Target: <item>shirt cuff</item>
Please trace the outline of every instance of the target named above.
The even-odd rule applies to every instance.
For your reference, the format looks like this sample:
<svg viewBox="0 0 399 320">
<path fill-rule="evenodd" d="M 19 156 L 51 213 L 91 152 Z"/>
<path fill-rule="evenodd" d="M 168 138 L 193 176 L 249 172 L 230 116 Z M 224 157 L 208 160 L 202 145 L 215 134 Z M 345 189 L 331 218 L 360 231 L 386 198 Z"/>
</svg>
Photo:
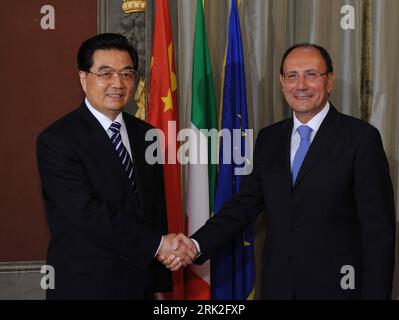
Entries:
<svg viewBox="0 0 399 320">
<path fill-rule="evenodd" d="M 194 239 L 192 238 L 190 238 L 194 243 L 196 247 L 197 251 L 198 252 L 197 257 L 201 254 L 200 249 L 199 243 Z"/>
<path fill-rule="evenodd" d="M 164 238 L 164 236 L 162 236 L 160 243 L 156 252 L 154 256 L 155 258 L 157 256 L 160 249 L 162 245 Z"/>
</svg>

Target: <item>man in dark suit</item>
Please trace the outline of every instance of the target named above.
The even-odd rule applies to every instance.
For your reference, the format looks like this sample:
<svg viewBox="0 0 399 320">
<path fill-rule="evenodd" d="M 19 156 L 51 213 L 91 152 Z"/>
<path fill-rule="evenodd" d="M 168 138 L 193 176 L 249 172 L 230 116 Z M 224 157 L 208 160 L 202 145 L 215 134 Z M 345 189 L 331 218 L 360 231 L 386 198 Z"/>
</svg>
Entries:
<svg viewBox="0 0 399 320">
<path fill-rule="evenodd" d="M 37 142 L 37 157 L 42 186 L 42 191 L 51 238 L 48 249 L 47 263 L 55 268 L 55 288 L 47 291 L 47 299 L 138 299 L 153 298 L 153 293 L 171 290 L 171 274 L 155 257 L 160 254 L 172 254 L 188 261 L 195 257 L 183 249 L 175 250 L 171 247 L 171 235 L 164 236 L 167 232 L 162 165 L 148 165 L 144 158 L 146 146 L 150 143 L 145 141 L 145 133 L 153 127 L 123 112 L 134 91 L 138 61 L 137 53 L 124 36 L 113 34 L 101 34 L 87 40 L 81 46 L 78 53 L 79 76 L 86 98 L 80 107 L 52 124 L 39 135 Z"/>
<path fill-rule="evenodd" d="M 260 130 L 254 152 L 254 165 L 252 173 L 243 179 L 240 192 L 191 237 L 197 242 L 200 254 L 195 263 L 202 263 L 217 253 L 220 248 L 238 234 L 263 211 L 266 216 L 267 232 L 262 253 L 262 284 L 261 298 L 267 299 L 390 299 L 393 275 L 395 231 L 393 191 L 387 161 L 378 130 L 365 122 L 339 113 L 328 100 L 334 81 L 333 68 L 330 57 L 325 49 L 311 44 L 302 44 L 289 48 L 282 59 L 280 77 L 284 95 L 293 112 L 293 117 Z M 179 234 L 174 241 L 191 243 L 192 241 Z M 173 259 L 165 259 L 164 264 L 173 264 Z"/>
</svg>

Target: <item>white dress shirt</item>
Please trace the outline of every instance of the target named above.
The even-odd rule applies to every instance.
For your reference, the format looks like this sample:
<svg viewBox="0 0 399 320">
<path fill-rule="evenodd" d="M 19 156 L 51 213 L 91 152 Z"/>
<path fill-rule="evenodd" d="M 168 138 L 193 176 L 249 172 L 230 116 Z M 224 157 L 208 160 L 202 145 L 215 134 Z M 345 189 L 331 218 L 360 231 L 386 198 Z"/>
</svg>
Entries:
<svg viewBox="0 0 399 320">
<path fill-rule="evenodd" d="M 322 110 L 318 113 L 310 120 L 305 124 L 312 129 L 310 139 L 310 144 L 311 144 L 320 126 L 327 114 L 330 108 L 328 100 L 326 104 Z M 300 122 L 297 118 L 294 111 L 293 117 L 293 121 L 294 121 L 291 138 L 291 151 L 290 158 L 291 170 L 293 163 L 295 154 L 299 147 L 301 139 L 297 128 L 305 123 Z"/>
<path fill-rule="evenodd" d="M 85 103 L 90 112 L 92 113 L 102 126 L 107 133 L 110 138 L 111 138 L 113 133 L 109 128 L 113 121 L 109 118 L 94 108 L 90 103 L 86 97 L 85 102 Z M 133 159 L 132 156 L 129 139 L 128 136 L 126 126 L 123 117 L 122 112 L 120 112 L 117 116 L 114 121 L 116 121 L 120 123 L 121 124 L 120 131 L 122 142 L 129 154 L 131 159 Z"/>
</svg>

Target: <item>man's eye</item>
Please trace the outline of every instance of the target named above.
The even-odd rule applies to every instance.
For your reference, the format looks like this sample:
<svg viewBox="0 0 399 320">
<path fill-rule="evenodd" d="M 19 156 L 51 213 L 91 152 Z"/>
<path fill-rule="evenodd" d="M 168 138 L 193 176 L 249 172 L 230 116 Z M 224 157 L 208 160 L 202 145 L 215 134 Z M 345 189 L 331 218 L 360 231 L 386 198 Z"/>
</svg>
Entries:
<svg viewBox="0 0 399 320">
<path fill-rule="evenodd" d="M 121 75 L 123 78 L 128 79 L 132 78 L 133 74 L 134 73 L 128 72 L 122 72 Z"/>
<path fill-rule="evenodd" d="M 288 74 L 287 77 L 288 79 L 292 80 L 297 78 L 297 74 L 293 73 L 292 74 Z"/>
<path fill-rule="evenodd" d="M 313 78 L 313 79 L 317 77 L 317 73 L 313 72 L 309 72 L 305 75 L 309 78 Z"/>
<path fill-rule="evenodd" d="M 110 72 L 102 72 L 98 74 L 100 75 L 98 76 L 103 77 L 109 77 L 113 74 Z"/>
</svg>

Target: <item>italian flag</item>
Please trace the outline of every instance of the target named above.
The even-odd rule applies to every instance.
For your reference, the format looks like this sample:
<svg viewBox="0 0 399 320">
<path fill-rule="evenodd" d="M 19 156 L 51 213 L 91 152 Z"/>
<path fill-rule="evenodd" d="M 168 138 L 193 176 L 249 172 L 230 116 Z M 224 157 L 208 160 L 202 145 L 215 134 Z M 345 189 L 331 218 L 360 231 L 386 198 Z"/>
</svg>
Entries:
<svg viewBox="0 0 399 320">
<path fill-rule="evenodd" d="M 197 163 L 191 163 L 191 155 L 188 168 L 187 213 L 187 229 L 189 236 L 200 228 L 208 219 L 213 213 L 216 184 L 216 178 L 217 170 L 216 163 L 212 164 L 211 159 L 212 152 L 216 156 L 217 146 L 217 140 L 213 140 L 213 145 L 211 145 L 209 136 L 200 131 L 203 130 L 217 129 L 217 122 L 216 101 L 213 83 L 211 64 L 204 21 L 204 14 L 202 0 L 197 0 L 197 5 L 194 44 L 192 86 L 191 127 L 195 133 L 194 137 L 190 138 L 190 143 L 194 138 L 196 141 Z M 200 266 L 192 265 L 188 268 L 186 276 L 185 299 L 205 300 L 211 298 L 210 281 L 210 262 L 208 261 Z M 190 144 L 190 153 L 194 151 Z M 208 161 L 202 161 L 198 163 L 200 158 Z M 200 140 L 207 142 L 200 144 Z"/>
</svg>

